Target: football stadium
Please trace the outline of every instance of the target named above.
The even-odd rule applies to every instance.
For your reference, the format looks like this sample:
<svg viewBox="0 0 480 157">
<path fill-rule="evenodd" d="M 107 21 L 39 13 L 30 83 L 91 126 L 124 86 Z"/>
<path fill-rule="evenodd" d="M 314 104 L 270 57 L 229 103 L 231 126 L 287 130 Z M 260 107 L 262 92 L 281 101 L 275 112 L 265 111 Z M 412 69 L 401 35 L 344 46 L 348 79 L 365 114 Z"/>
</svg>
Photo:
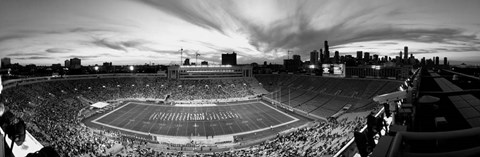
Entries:
<svg viewBox="0 0 480 157">
<path fill-rule="evenodd" d="M 418 1 L 373 0 L 361 1 L 291 0 L 168 0 L 106 1 L 89 0 L 75 1 L 53 0 L 30 1 L 26 0 L 0 1 L 0 157 L 453 157 L 480 157 L 480 22 L 480 0 L 447 1 L 427 0 Z"/>
<path fill-rule="evenodd" d="M 252 76 L 222 77 L 226 75 L 234 75 L 227 72 L 219 77 L 204 79 L 203 75 L 197 79 L 169 79 L 164 76 L 141 74 L 114 74 L 71 76 L 60 78 L 44 77 L 10 80 L 5 81 L 2 95 L 10 110 L 15 114 L 21 114 L 30 135 L 41 145 L 49 145 L 55 143 L 54 147 L 61 155 L 74 156 L 89 154 L 97 156 L 134 154 L 135 150 L 142 155 L 150 154 L 163 155 L 179 153 L 189 155 L 201 154 L 208 155 L 238 155 L 250 153 L 257 154 L 268 153 L 268 156 L 285 155 L 333 156 L 352 139 L 354 127 L 365 124 L 365 116 L 378 105 L 373 101 L 372 97 L 398 90 L 402 82 L 397 80 L 325 77 L 278 74 L 261 74 Z M 288 145 L 289 142 L 302 141 L 303 147 L 298 148 L 294 145 Z M 219 73 L 214 70 L 209 72 L 205 69 L 216 69 L 220 67 L 203 67 L 205 73 Z M 318 135 L 316 139 L 300 139 Z M 288 147 L 280 149 L 273 147 L 275 145 Z M 296 152 L 284 152 L 294 148 Z"/>
<path fill-rule="evenodd" d="M 421 68 L 411 68 L 407 79 L 388 79 L 387 75 L 374 77 L 347 77 L 292 74 L 248 74 L 251 68 L 228 66 L 179 66 L 171 68 L 176 71 L 178 78 L 169 78 L 165 75 L 142 73 L 124 73 L 51 76 L 3 80 L 2 103 L 2 133 L 4 137 L 6 150 L 11 149 L 13 156 L 24 156 L 36 152 L 42 156 L 54 152 L 61 156 L 336 156 L 415 156 L 419 155 L 434 156 L 448 156 L 454 154 L 472 155 L 478 153 L 476 141 L 478 120 L 476 109 L 478 100 L 475 96 L 477 78 L 467 74 L 445 69 L 432 70 Z M 190 71 L 184 69 L 194 68 L 198 70 Z M 436 148 L 445 148 L 441 153 Z M 237 71 L 224 69 L 244 69 Z M 452 146 L 452 141 L 458 145 Z"/>
</svg>

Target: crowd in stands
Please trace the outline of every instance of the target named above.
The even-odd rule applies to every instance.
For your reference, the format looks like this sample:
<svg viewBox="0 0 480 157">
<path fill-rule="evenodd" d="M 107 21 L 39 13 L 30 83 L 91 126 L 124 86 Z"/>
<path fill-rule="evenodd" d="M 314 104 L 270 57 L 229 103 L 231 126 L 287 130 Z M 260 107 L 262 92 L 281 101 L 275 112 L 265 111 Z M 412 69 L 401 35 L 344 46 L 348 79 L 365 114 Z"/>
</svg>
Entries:
<svg viewBox="0 0 480 157">
<path fill-rule="evenodd" d="M 339 151 L 353 136 L 353 129 L 357 126 L 365 123 L 365 119 L 358 117 L 352 120 L 345 118 L 338 121 L 324 122 L 318 122 L 314 125 L 309 127 L 298 129 L 292 132 L 282 135 L 278 134 L 276 138 L 248 148 L 218 153 L 214 154 L 220 156 L 265 156 L 325 156 L 332 155 Z"/>
<path fill-rule="evenodd" d="M 174 80 L 156 77 L 152 78 L 144 77 L 146 78 L 122 78 L 100 79 L 93 81 L 78 80 L 64 81 L 57 81 L 60 82 L 64 82 L 63 85 L 75 89 L 87 97 L 96 101 L 104 101 L 104 99 L 133 98 L 143 98 L 162 99 L 169 95 L 170 95 L 169 99 L 178 100 L 214 99 L 220 99 L 251 96 L 256 94 L 253 91 L 249 90 L 250 84 L 246 81 L 241 79 L 219 80 Z"/>
<path fill-rule="evenodd" d="M 7 108 L 26 122 L 28 131 L 45 146 L 53 146 L 61 156 L 110 156 L 108 150 L 120 145 L 125 149 L 124 154 L 132 153 L 144 156 L 175 156 L 182 155 L 182 152 L 168 152 L 156 151 L 146 147 L 143 140 L 124 139 L 122 135 L 113 133 L 108 136 L 96 133 L 80 124 L 77 114 L 82 109 L 91 104 L 83 99 L 93 102 L 112 100 L 123 98 L 150 98 L 161 99 L 168 95 L 175 100 L 216 99 L 251 96 L 256 94 L 250 88 L 249 82 L 241 79 L 233 80 L 204 80 L 188 81 L 170 80 L 163 78 L 117 78 L 86 80 L 66 80 L 45 82 L 18 86 L 4 90 L 1 96 L 1 100 Z M 276 138 L 248 148 L 209 154 L 216 156 L 250 156 L 254 155 L 267 156 L 318 156 L 332 154 L 339 150 L 353 135 L 352 131 L 355 126 L 364 123 L 363 117 L 352 120 L 343 119 L 336 122 L 319 122 L 312 126 L 296 130 L 287 134 L 279 135 Z"/>
<path fill-rule="evenodd" d="M 100 156 L 113 146 L 116 142 L 103 136 L 86 131 L 86 128 L 81 126 L 76 116 L 80 110 L 90 105 L 90 102 L 94 102 L 112 100 L 122 98 L 165 98 L 166 95 L 171 95 L 170 99 L 181 100 L 226 98 L 237 97 L 243 97 L 255 94 L 249 90 L 249 83 L 243 80 L 208 80 L 188 81 L 168 80 L 165 78 L 153 78 L 144 77 L 142 78 L 117 78 L 86 80 L 66 80 L 45 82 L 23 85 L 12 88 L 6 89 L 2 92 L 1 99 L 8 109 L 27 123 L 27 130 L 45 146 L 51 145 L 63 156 L 78 156 L 84 154 L 88 154 L 96 156 Z M 87 98 L 89 102 L 85 101 Z"/>
</svg>

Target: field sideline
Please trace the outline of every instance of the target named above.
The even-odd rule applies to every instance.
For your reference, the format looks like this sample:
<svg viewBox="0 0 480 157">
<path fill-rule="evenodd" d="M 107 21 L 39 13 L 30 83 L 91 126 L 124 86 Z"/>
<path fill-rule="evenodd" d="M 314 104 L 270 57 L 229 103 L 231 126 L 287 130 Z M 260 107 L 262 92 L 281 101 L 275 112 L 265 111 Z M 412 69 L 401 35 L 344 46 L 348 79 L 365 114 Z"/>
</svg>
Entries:
<svg viewBox="0 0 480 157">
<path fill-rule="evenodd" d="M 135 102 L 127 102 L 126 104 L 99 117 L 91 121 L 93 123 L 120 130 L 138 134 L 164 136 L 215 136 L 224 135 L 233 136 L 251 133 L 270 129 L 296 122 L 298 119 L 262 102 L 244 102 L 232 104 L 215 106 L 197 106 L 193 107 L 179 106 L 169 106 Z"/>
</svg>

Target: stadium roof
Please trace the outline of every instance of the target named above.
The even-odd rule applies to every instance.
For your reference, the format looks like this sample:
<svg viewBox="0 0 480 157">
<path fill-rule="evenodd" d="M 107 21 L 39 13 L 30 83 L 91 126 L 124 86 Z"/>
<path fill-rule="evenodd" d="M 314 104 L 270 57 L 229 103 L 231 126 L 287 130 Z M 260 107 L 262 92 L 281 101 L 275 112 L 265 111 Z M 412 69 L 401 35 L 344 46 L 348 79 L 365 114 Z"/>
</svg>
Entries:
<svg viewBox="0 0 480 157">
<path fill-rule="evenodd" d="M 472 127 L 480 127 L 480 100 L 476 97 L 471 94 L 465 93 L 467 94 L 447 96 L 449 97 L 448 98 L 452 103 L 452 104 L 460 113 L 470 125 Z M 434 80 L 443 92 L 457 92 L 462 91 L 464 90 L 446 79 L 442 77 L 441 78 L 439 74 L 432 72 L 434 71 L 429 71 L 430 75 L 434 77 L 435 77 Z"/>
</svg>

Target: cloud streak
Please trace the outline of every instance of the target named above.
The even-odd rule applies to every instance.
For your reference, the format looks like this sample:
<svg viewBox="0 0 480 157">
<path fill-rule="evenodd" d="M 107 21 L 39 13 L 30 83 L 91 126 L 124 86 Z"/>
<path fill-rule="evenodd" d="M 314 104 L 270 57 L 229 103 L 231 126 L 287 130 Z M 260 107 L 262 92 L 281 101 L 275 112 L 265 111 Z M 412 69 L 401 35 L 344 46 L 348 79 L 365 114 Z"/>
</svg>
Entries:
<svg viewBox="0 0 480 157">
<path fill-rule="evenodd" d="M 338 20 L 331 22 L 326 20 L 319 23 L 314 19 L 318 18 L 316 12 L 312 12 L 307 7 L 317 3 L 310 1 L 300 1 L 294 4 L 289 15 L 270 22 L 267 26 L 256 23 L 250 19 L 246 19 L 239 10 L 249 10 L 233 2 L 223 3 L 208 1 L 195 2 L 187 1 L 162 1 L 144 0 L 147 4 L 152 5 L 163 11 L 180 18 L 195 25 L 224 33 L 229 29 L 225 27 L 233 25 L 248 36 L 250 45 L 254 46 L 257 51 L 269 52 L 276 49 L 316 49 L 321 47 L 324 40 L 329 40 L 332 46 L 350 44 L 350 43 L 391 40 L 399 40 L 428 43 L 441 43 L 452 44 L 452 41 L 466 42 L 479 41 L 474 34 L 465 34 L 464 30 L 455 28 L 441 28 L 437 27 L 429 28 L 407 28 L 400 24 L 397 25 L 389 23 L 388 18 L 392 18 L 406 13 L 401 8 L 377 9 L 378 6 L 388 8 L 391 3 L 375 5 L 369 7 L 363 6 L 359 9 L 347 13 L 343 16 L 336 17 Z M 230 25 L 226 24 L 223 20 L 218 19 L 222 17 L 226 17 L 231 21 Z M 330 22 L 328 26 L 318 27 L 323 22 Z M 358 5 L 358 3 L 345 4 L 347 9 L 351 5 Z M 329 10 L 325 7 L 319 6 L 318 10 Z M 212 15 L 212 11 L 217 11 L 217 15 Z M 381 22 L 382 19 L 387 22 Z"/>
<path fill-rule="evenodd" d="M 72 49 L 60 48 L 52 48 L 45 50 L 47 53 L 54 53 L 52 54 L 59 53 L 67 53 L 72 51 Z"/>
<path fill-rule="evenodd" d="M 405 46 L 410 46 L 411 52 L 421 55 L 436 55 L 457 52 L 468 52 L 479 51 L 480 44 L 478 22 L 480 18 L 472 15 L 480 13 L 474 6 L 479 1 L 471 0 L 455 2 L 427 0 L 423 2 L 370 0 L 349 1 L 345 0 L 331 1 L 303 0 L 296 1 L 282 0 L 241 0 L 207 0 L 203 1 L 191 0 L 160 1 L 152 0 L 109 2 L 87 0 L 82 3 L 87 9 L 80 8 L 78 2 L 62 2 L 55 0 L 41 2 L 41 7 L 31 7 L 27 9 L 5 2 L 0 2 L 0 31 L 9 33 L 0 33 L 0 45 L 2 45 L 2 56 L 20 57 L 25 58 L 39 56 L 58 58 L 77 56 L 84 57 L 93 63 L 95 54 L 104 54 L 104 59 L 120 60 L 138 59 L 141 64 L 145 60 L 150 60 L 152 56 L 162 56 L 164 64 L 167 59 L 177 58 L 181 46 L 185 49 L 184 57 L 195 58 L 194 51 L 199 50 L 201 59 L 218 62 L 222 53 L 237 52 L 241 61 L 250 61 L 261 62 L 266 59 L 279 62 L 286 57 L 286 50 L 292 50 L 304 58 L 308 58 L 309 51 L 323 47 L 323 41 L 328 40 L 332 49 L 345 53 L 351 53 L 357 51 L 373 51 L 381 55 L 395 54 Z M 20 4 L 31 4 L 21 0 Z M 62 4 L 60 8 L 51 4 Z M 105 54 L 119 54 L 110 57 Z M 124 10 L 133 10 L 127 14 Z"/>
<path fill-rule="evenodd" d="M 50 59 L 54 59 L 55 58 L 51 57 L 37 56 L 34 56 L 30 57 L 17 57 L 13 59 L 24 60 L 43 60 Z"/>
</svg>

